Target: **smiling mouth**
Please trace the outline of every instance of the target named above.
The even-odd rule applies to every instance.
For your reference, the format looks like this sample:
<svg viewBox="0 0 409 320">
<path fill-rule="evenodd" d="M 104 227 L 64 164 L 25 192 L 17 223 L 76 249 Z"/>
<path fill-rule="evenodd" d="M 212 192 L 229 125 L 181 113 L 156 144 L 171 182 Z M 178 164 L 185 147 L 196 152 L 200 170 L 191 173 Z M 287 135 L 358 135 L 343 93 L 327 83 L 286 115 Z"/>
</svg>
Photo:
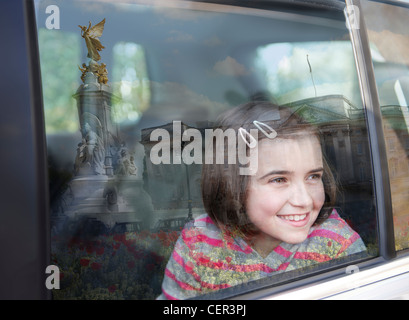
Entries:
<svg viewBox="0 0 409 320">
<path fill-rule="evenodd" d="M 301 214 L 299 215 L 278 215 L 278 217 L 284 220 L 291 221 L 295 221 L 295 222 L 299 221 L 303 221 L 307 216 L 307 214 Z"/>
</svg>

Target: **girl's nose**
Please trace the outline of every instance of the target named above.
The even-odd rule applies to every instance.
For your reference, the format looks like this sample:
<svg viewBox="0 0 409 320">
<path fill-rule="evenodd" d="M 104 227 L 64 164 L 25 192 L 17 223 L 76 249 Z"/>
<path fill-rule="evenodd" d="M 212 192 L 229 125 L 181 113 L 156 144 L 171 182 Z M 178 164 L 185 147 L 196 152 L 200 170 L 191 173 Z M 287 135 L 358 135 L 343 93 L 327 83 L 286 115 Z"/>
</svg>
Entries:
<svg viewBox="0 0 409 320">
<path fill-rule="evenodd" d="M 308 190 L 307 186 L 303 183 L 297 183 L 295 184 L 294 184 L 292 189 L 292 193 L 290 196 L 290 202 L 293 206 L 306 208 L 312 205 L 312 198 Z"/>
</svg>

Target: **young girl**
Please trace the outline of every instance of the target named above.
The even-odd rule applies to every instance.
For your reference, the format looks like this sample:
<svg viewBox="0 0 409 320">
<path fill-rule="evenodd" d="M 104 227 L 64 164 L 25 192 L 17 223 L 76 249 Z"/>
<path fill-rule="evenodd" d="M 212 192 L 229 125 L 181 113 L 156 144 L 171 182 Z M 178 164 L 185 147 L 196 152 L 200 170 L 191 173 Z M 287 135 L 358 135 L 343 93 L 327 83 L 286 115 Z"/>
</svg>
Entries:
<svg viewBox="0 0 409 320">
<path fill-rule="evenodd" d="M 306 123 L 289 109 L 279 107 L 267 102 L 251 102 L 230 110 L 221 117 L 217 127 L 223 130 L 233 128 L 237 135 L 236 149 L 241 141 L 246 144 L 246 156 L 256 151 L 258 162 L 255 171 L 244 175 L 239 161 L 233 164 L 203 164 L 202 193 L 206 213 L 186 225 L 179 238 L 166 268 L 160 299 L 184 299 L 207 293 L 271 275 L 304 267 L 366 250 L 362 240 L 334 210 L 336 188 L 333 176 L 323 156 L 318 133 L 315 127 Z M 213 152 L 227 151 L 230 147 L 225 145 L 223 150 L 217 150 L 217 145 Z"/>
</svg>

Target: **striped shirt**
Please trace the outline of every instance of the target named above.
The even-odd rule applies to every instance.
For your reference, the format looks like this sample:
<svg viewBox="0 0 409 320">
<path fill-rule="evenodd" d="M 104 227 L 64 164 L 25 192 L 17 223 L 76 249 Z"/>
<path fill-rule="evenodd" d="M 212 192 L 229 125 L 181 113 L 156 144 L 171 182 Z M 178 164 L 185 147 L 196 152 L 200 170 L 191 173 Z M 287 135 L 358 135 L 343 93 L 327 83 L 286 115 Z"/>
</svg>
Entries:
<svg viewBox="0 0 409 320">
<path fill-rule="evenodd" d="M 280 243 L 267 257 L 263 258 L 240 237 L 217 227 L 207 214 L 202 215 L 186 225 L 176 243 L 172 254 L 167 264 L 162 285 L 162 293 L 157 299 L 183 299 L 192 298 L 198 295 L 233 286 L 249 281 L 327 261 L 367 250 L 359 235 L 333 210 L 329 218 L 319 225 L 312 227 L 305 241 L 299 244 Z"/>
</svg>

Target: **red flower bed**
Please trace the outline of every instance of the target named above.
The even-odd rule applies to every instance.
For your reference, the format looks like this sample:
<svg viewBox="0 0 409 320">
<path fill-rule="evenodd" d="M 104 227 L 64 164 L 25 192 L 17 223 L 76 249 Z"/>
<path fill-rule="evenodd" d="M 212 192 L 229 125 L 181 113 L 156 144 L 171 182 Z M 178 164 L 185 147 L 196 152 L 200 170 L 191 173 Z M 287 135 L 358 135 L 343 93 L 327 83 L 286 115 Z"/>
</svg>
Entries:
<svg viewBox="0 0 409 320">
<path fill-rule="evenodd" d="M 101 269 L 102 265 L 101 263 L 93 262 L 92 264 L 91 262 L 91 267 L 93 270 L 97 270 Z"/>
<path fill-rule="evenodd" d="M 90 260 L 85 258 L 81 259 L 80 260 L 80 265 L 84 267 L 88 266 L 90 262 Z"/>
<path fill-rule="evenodd" d="M 61 281 L 61 289 L 53 292 L 56 299 L 154 299 L 161 293 L 161 284 L 167 262 L 172 251 L 179 234 L 175 232 L 165 233 L 166 232 L 151 233 L 147 230 L 137 233 L 130 233 L 116 234 L 104 236 L 102 235 L 92 239 L 73 237 L 69 240 L 54 238 L 53 243 L 53 261 L 60 267 L 61 273 L 64 273 L 64 277 Z"/>
</svg>

